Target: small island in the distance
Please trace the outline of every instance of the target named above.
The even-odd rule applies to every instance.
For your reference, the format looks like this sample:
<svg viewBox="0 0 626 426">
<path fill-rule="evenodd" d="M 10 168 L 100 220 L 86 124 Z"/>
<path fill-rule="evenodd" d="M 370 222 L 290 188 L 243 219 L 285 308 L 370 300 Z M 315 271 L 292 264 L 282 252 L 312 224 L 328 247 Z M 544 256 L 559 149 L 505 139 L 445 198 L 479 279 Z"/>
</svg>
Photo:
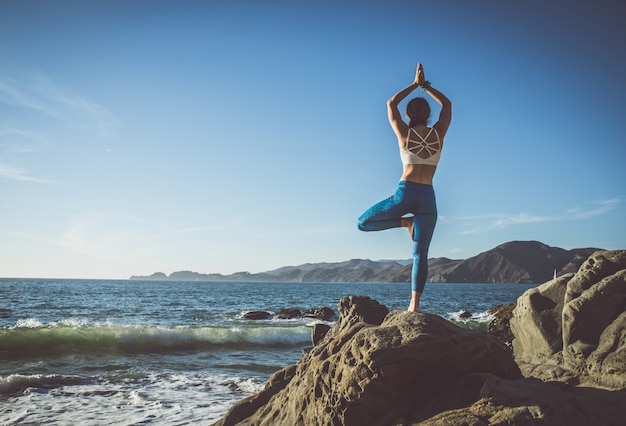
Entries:
<svg viewBox="0 0 626 426">
<path fill-rule="evenodd" d="M 591 254 L 600 249 L 596 248 L 580 248 L 569 250 L 549 246 L 537 241 L 511 241 L 464 260 L 456 260 L 445 258 L 429 258 L 429 271 L 428 282 L 437 283 L 466 283 L 541 284 L 551 279 L 556 274 L 574 273 Z M 189 271 L 180 271 L 167 275 L 161 272 L 157 272 L 149 276 L 131 276 L 130 280 L 206 281 L 313 282 L 410 282 L 411 270 L 410 261 L 396 261 L 392 260 L 376 261 L 360 259 L 354 259 L 345 262 L 304 264 L 297 266 L 288 266 L 270 271 L 258 273 L 240 272 L 228 275 L 214 273 L 206 274 Z"/>
</svg>

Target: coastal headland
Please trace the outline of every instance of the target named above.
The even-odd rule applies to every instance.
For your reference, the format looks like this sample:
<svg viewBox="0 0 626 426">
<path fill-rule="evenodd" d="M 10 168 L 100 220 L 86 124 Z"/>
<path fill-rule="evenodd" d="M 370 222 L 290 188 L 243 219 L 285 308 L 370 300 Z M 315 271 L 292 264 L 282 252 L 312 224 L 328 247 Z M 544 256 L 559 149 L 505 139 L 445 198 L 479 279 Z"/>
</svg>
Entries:
<svg viewBox="0 0 626 426">
<path fill-rule="evenodd" d="M 511 241 L 467 259 L 429 258 L 429 268 L 428 283 L 513 283 L 540 284 L 553 277 L 554 273 L 560 275 L 576 272 L 580 266 L 597 248 L 581 248 L 569 250 L 549 246 L 537 241 Z M 410 260 L 400 261 L 391 260 L 375 261 L 364 259 L 353 259 L 344 262 L 328 263 L 311 263 L 295 266 L 287 266 L 270 271 L 258 273 L 240 272 L 228 275 L 213 273 L 207 274 L 189 271 L 174 272 L 169 275 L 159 272 L 146 276 L 132 276 L 129 280 L 213 281 L 306 282 L 386 282 L 397 283 L 410 282 L 411 272 Z"/>
<path fill-rule="evenodd" d="M 590 255 L 575 272 L 564 275 L 525 292 L 512 309 L 501 309 L 497 324 L 509 328 L 512 342 L 500 338 L 508 333 L 495 334 L 461 328 L 434 314 L 393 311 L 366 296 L 346 296 L 338 304 L 340 317 L 333 325 L 298 362 L 275 373 L 262 391 L 237 403 L 215 425 L 384 425 L 481 425 L 496 424 L 519 425 L 537 424 L 554 425 L 622 425 L 626 414 L 626 250 L 596 252 Z"/>
</svg>

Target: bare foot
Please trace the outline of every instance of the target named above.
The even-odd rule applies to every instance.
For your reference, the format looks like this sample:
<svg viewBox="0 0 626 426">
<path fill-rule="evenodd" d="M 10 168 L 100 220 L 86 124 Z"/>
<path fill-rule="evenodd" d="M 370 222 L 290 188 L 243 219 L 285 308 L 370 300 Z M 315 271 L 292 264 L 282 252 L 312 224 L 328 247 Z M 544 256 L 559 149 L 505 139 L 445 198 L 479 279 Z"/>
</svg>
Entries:
<svg viewBox="0 0 626 426">
<path fill-rule="evenodd" d="M 421 295 L 421 292 L 412 291 L 412 295 L 411 300 L 409 307 L 406 311 L 413 312 L 420 312 L 419 307 Z"/>
</svg>

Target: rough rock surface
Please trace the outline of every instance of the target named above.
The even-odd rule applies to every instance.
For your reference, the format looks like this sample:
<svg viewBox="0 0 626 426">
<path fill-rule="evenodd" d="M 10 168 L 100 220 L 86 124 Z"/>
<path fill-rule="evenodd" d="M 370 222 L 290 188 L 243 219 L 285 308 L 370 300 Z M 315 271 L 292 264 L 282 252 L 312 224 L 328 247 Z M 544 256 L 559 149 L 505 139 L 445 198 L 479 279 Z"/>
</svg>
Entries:
<svg viewBox="0 0 626 426">
<path fill-rule="evenodd" d="M 489 313 L 493 315 L 494 319 L 490 322 L 488 331 L 509 347 L 512 347 L 512 342 L 514 338 L 509 323 L 514 309 L 516 305 L 514 303 L 510 304 L 497 306 L 494 308 L 490 309 Z"/>
<path fill-rule="evenodd" d="M 264 390 L 237 403 L 216 425 L 486 425 L 494 424 L 523 425 L 622 425 L 626 414 L 626 393 L 624 382 L 626 362 L 626 320 L 624 290 L 624 262 L 626 251 L 595 253 L 576 274 L 562 277 L 530 291 L 519 298 L 511 320 L 514 353 L 495 337 L 485 332 L 463 329 L 436 315 L 398 311 L 388 312 L 386 307 L 366 297 L 344 297 L 339 304 L 340 318 L 327 333 L 297 364 L 279 371 L 270 378 Z"/>
<path fill-rule="evenodd" d="M 611 389 L 622 389 L 626 387 L 626 250 L 613 251 L 598 251 L 588 258 L 576 274 L 569 274 L 527 291 L 519 298 L 510 321 L 511 329 L 514 335 L 513 346 L 516 358 L 525 374 L 544 379 L 574 380 L 582 383 L 602 386 Z"/>
<path fill-rule="evenodd" d="M 323 340 L 301 359 L 297 366 L 278 372 L 261 393 L 238 404 L 217 424 L 257 424 L 306 425 L 313 424 L 336 425 L 361 425 L 390 424 L 402 419 L 428 418 L 433 413 L 428 403 L 433 402 L 433 396 L 458 383 L 460 378 L 468 379 L 477 392 L 481 387 L 477 384 L 492 375 L 505 379 L 515 379 L 521 377 L 519 370 L 506 347 L 487 333 L 463 329 L 436 315 L 394 311 L 385 316 L 387 308 L 368 298 L 348 297 L 341 300 L 339 307 L 341 318 Z M 478 373 L 474 380 L 468 377 Z"/>
</svg>

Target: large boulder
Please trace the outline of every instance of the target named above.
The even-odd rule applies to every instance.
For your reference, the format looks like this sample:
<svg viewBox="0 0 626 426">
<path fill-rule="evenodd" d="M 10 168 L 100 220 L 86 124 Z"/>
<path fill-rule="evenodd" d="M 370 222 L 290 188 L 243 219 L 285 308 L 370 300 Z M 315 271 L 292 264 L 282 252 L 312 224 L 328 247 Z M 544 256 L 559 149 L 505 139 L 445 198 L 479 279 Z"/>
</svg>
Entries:
<svg viewBox="0 0 626 426">
<path fill-rule="evenodd" d="M 517 361 L 538 364 L 545 362 L 556 353 L 562 351 L 562 313 L 567 282 L 572 278 L 574 274 L 569 274 L 546 283 L 538 287 L 527 290 L 523 295 L 518 298 L 510 323 L 510 327 L 514 337 L 512 344 Z"/>
<path fill-rule="evenodd" d="M 330 330 L 320 333 L 313 348 L 303 355 L 299 362 L 274 374 L 262 391 L 237 403 L 216 425 L 359 425 L 480 425 L 497 424 L 520 425 L 536 424 L 557 425 L 622 425 L 626 414 L 626 308 L 625 286 L 626 251 L 594 253 L 576 274 L 564 276 L 529 291 L 519 298 L 510 319 L 514 352 L 495 337 L 482 331 L 463 329 L 436 315 L 401 311 L 388 312 L 386 307 L 367 297 L 344 297 L 339 304 L 340 317 Z M 504 340 L 508 340 L 505 327 L 511 306 L 502 308 Z"/>
<path fill-rule="evenodd" d="M 518 300 L 510 322 L 511 329 L 514 335 L 513 346 L 516 358 L 524 373 L 543 379 L 564 379 L 599 385 L 613 389 L 624 389 L 626 385 L 626 250 L 598 251 L 587 259 L 576 274 L 569 274 L 525 292 Z"/>
<path fill-rule="evenodd" d="M 602 382 L 606 379 L 611 382 L 616 381 L 619 387 L 626 387 L 626 329 L 621 318 L 626 309 L 626 250 L 597 252 L 584 263 L 577 274 L 568 283 L 563 311 L 563 356 L 565 365 L 574 370 L 600 373 L 600 376 L 617 375 L 622 377 L 596 377 Z M 596 363 L 601 362 L 609 355 L 605 350 L 612 347 L 612 359 L 620 364 L 616 371 L 610 367 L 606 370 Z M 615 333 L 623 335 L 619 338 L 614 340 Z M 599 349 L 604 355 L 594 353 Z M 607 330 L 610 325 L 613 331 Z M 608 333 L 603 337 L 606 329 Z"/>
<path fill-rule="evenodd" d="M 461 328 L 438 316 L 431 314 L 394 311 L 385 316 L 386 308 L 371 299 L 362 297 L 342 298 L 339 304 L 340 318 L 325 338 L 299 361 L 295 368 L 282 370 L 273 377 L 264 391 L 235 405 L 217 425 L 248 424 L 313 425 L 378 425 L 391 424 L 405 418 L 415 419 L 428 417 L 434 413 L 430 407 L 438 396 L 445 395 L 444 401 L 467 400 L 466 389 L 458 395 L 450 396 L 445 391 L 465 378 L 471 382 L 474 397 L 479 399 L 477 383 L 483 379 L 469 380 L 469 375 L 478 374 L 505 379 L 518 379 L 521 374 L 507 347 L 488 333 Z"/>
<path fill-rule="evenodd" d="M 428 426 L 451 426 L 520 425 L 615 426 L 623 426 L 626 413 L 626 396 L 623 391 L 619 392 L 590 387 L 570 386 L 557 382 L 544 382 L 534 379 L 507 380 L 488 374 L 472 374 L 464 377 L 447 390 L 448 398 L 437 398 L 429 408 L 432 415 L 424 420 L 420 419 L 398 424 Z"/>
</svg>

